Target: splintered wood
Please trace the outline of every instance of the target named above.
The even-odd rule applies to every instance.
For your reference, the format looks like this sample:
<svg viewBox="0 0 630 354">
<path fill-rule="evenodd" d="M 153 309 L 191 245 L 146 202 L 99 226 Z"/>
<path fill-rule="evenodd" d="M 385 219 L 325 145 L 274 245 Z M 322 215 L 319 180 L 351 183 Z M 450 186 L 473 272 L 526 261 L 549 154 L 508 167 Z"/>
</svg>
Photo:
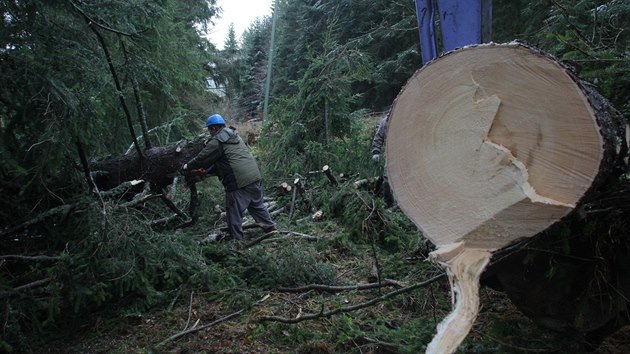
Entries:
<svg viewBox="0 0 630 354">
<path fill-rule="evenodd" d="M 438 326 L 438 332 L 426 349 L 428 353 L 453 353 L 469 332 L 479 311 L 479 279 L 491 257 L 491 252 L 483 249 L 464 248 L 462 242 L 448 247 L 441 247 L 430 255 L 433 260 L 446 268 L 452 291 L 452 297 L 455 303 L 454 309 Z"/>
<path fill-rule="evenodd" d="M 433 61 L 414 74 L 395 101 L 390 118 L 386 153 L 390 183 L 399 206 L 438 248 L 431 257 L 447 268 L 456 301 L 454 312 L 438 327 L 439 332 L 426 351 L 433 353 L 452 353 L 466 336 L 477 316 L 479 278 L 493 252 L 520 239 L 533 236 L 544 230 L 575 208 L 598 174 L 604 153 L 604 139 L 600 134 L 597 117 L 579 83 L 561 64 L 537 51 L 519 44 L 492 45 L 462 48 Z"/>
</svg>

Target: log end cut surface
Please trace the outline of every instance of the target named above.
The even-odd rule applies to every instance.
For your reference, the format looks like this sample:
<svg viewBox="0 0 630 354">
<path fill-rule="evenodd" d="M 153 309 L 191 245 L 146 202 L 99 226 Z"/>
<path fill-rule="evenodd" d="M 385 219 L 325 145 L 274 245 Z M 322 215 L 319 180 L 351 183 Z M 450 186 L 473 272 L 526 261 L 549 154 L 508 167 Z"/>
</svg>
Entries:
<svg viewBox="0 0 630 354">
<path fill-rule="evenodd" d="M 530 237 L 544 230 L 571 210 L 589 188 L 598 172 L 603 153 L 603 144 L 596 118 L 587 98 L 571 75 L 555 61 L 527 47 L 513 44 L 479 46 L 460 49 L 432 62 L 415 73 L 397 98 L 390 117 L 387 147 L 388 173 L 398 205 L 437 246 L 463 241 L 475 248 L 498 249 L 524 237 Z"/>
</svg>

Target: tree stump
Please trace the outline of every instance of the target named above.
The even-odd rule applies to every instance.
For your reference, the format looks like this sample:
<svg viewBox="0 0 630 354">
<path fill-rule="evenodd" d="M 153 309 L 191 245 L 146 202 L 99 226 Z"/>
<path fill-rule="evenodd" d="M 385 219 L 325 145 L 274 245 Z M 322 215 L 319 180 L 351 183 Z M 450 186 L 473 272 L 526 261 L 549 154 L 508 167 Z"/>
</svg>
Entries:
<svg viewBox="0 0 630 354">
<path fill-rule="evenodd" d="M 613 168 L 622 162 L 627 150 L 621 117 L 601 97 L 582 82 L 565 66 L 537 50 L 518 43 L 471 46 L 450 52 L 420 69 L 412 76 L 395 101 L 389 121 L 387 155 L 389 179 L 398 205 L 437 247 L 430 257 L 447 268 L 456 303 L 454 312 L 438 327 L 438 332 L 427 352 L 446 353 L 455 351 L 470 329 L 478 312 L 478 281 L 493 252 L 524 238 L 532 237 L 568 215 L 589 196 L 589 192 L 609 175 Z"/>
</svg>

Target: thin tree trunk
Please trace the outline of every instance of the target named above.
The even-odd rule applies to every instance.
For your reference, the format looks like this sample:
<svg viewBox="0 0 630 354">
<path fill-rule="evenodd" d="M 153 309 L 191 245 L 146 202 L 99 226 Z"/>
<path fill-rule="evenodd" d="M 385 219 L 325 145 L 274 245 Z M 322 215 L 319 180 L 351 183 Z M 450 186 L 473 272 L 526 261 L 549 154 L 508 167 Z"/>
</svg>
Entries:
<svg viewBox="0 0 630 354">
<path fill-rule="evenodd" d="M 86 182 L 91 192 L 97 192 L 96 186 L 92 178 L 90 170 L 88 161 L 84 150 L 83 145 L 80 140 L 77 139 L 76 143 L 77 149 L 82 166 L 83 170 L 86 180 Z"/>
<path fill-rule="evenodd" d="M 135 100 L 136 102 L 136 107 L 138 118 L 140 122 L 143 135 L 144 144 L 146 149 L 153 148 L 150 140 L 149 131 L 146 119 L 146 115 L 140 94 L 140 90 L 138 81 L 134 75 L 132 75 L 132 82 Z"/>
<path fill-rule="evenodd" d="M 96 36 L 104 52 L 110 71 L 112 75 L 121 105 L 126 117 L 126 119 L 133 143 L 139 156 L 141 162 L 144 158 L 142 150 L 139 145 L 136 134 L 134 129 L 130 112 L 125 101 L 123 91 L 108 48 L 104 39 L 95 27 L 96 26 L 90 18 L 85 15 L 81 10 L 80 12 L 84 18 L 88 26 Z"/>
<path fill-rule="evenodd" d="M 131 78 L 133 90 L 136 106 L 137 116 L 141 126 L 145 146 L 146 150 L 152 148 L 152 146 L 149 135 L 149 131 L 146 118 L 146 113 L 144 109 L 142 99 L 140 93 L 140 89 L 138 81 L 134 73 L 132 73 Z M 128 52 L 124 42 L 121 38 L 120 40 L 122 49 L 125 56 L 125 60 L 128 61 Z"/>
<path fill-rule="evenodd" d="M 325 99 L 324 121 L 325 125 L 326 145 L 330 147 L 330 141 L 329 122 L 329 103 L 328 99 Z"/>
</svg>

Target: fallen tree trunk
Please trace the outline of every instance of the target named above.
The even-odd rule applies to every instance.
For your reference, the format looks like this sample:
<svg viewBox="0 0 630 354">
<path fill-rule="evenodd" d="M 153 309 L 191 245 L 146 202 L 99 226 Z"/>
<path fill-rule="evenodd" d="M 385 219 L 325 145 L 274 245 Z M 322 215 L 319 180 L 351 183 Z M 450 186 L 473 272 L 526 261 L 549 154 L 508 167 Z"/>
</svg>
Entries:
<svg viewBox="0 0 630 354">
<path fill-rule="evenodd" d="M 479 278 L 493 252 L 523 239 L 537 235 L 561 219 L 568 217 L 584 203 L 594 197 L 596 189 L 621 167 L 627 154 L 623 119 L 604 99 L 559 62 L 537 50 L 518 43 L 471 46 L 451 52 L 421 68 L 408 82 L 394 103 L 389 123 L 387 148 L 388 174 L 398 205 L 437 247 L 431 258 L 447 267 L 456 301 L 454 316 L 466 316 L 458 319 L 448 318 L 439 327 L 439 332 L 429 346 L 429 352 L 452 353 L 466 336 L 478 310 L 477 291 Z"/>
<path fill-rule="evenodd" d="M 90 164 L 93 172 L 93 178 L 99 190 L 108 190 L 116 187 L 125 181 L 140 180 L 149 181 L 152 191 L 161 192 L 166 187 L 171 184 L 181 167 L 200 152 L 205 145 L 202 137 L 190 142 L 179 142 L 172 145 L 148 149 L 144 150 L 144 159 L 140 159 L 137 153 L 109 158 Z"/>
</svg>

